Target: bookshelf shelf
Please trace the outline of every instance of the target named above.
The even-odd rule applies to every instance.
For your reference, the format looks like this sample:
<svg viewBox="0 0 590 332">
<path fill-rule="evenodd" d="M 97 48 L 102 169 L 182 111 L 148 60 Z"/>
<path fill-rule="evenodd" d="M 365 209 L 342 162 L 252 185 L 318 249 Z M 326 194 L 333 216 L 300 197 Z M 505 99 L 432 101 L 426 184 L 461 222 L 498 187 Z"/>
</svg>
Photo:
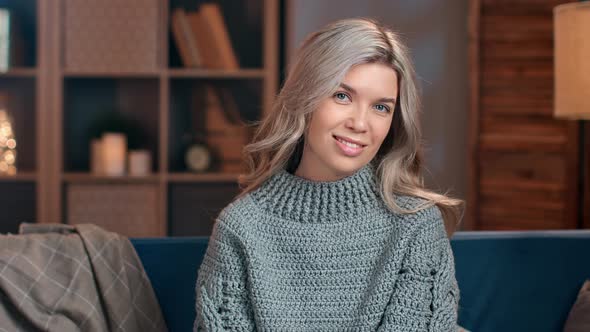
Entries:
<svg viewBox="0 0 590 332">
<path fill-rule="evenodd" d="M 167 174 L 167 179 L 169 182 L 180 183 L 191 183 L 214 182 L 237 182 L 238 176 L 240 174 L 224 173 L 204 173 L 200 174 L 181 172 L 171 173 Z"/>
<path fill-rule="evenodd" d="M 36 172 L 20 172 L 14 175 L 0 175 L 0 183 L 3 182 L 32 182 L 36 181 L 38 177 Z"/>
<path fill-rule="evenodd" d="M 158 183 L 162 178 L 162 174 L 153 174 L 142 176 L 131 176 L 133 175 L 115 176 L 99 175 L 90 173 L 78 172 L 69 172 L 64 174 L 63 178 L 64 182 L 71 183 L 100 183 L 104 184 L 113 183 L 121 184 L 130 183 Z"/>
<path fill-rule="evenodd" d="M 35 68 L 27 68 L 24 67 L 20 68 L 12 68 L 7 71 L 1 72 L 0 73 L 0 78 L 4 77 L 7 78 L 16 78 L 20 77 L 31 78 L 35 78 L 37 75 L 37 69 Z"/>
<path fill-rule="evenodd" d="M 67 70 L 62 72 L 63 78 L 159 78 L 163 75 L 164 71 L 156 71 L 134 72 L 119 72 L 81 71 L 75 71 Z"/>
<path fill-rule="evenodd" d="M 10 42 L 8 48 L 3 47 L 0 58 L 2 70 L 0 74 L 0 94 L 2 101 L 3 116 L 8 115 L 13 137 L 16 141 L 16 175 L 0 174 L 0 210 L 4 212 L 0 216 L 0 233 L 9 232 L 17 233 L 19 222 L 36 222 L 44 213 L 43 207 L 44 173 L 42 159 L 42 144 L 46 131 L 38 126 L 43 122 L 45 109 L 41 108 L 40 88 L 39 43 L 40 26 L 39 21 L 39 0 L 0 1 L 0 9 L 3 13 L 0 25 L 9 29 L 2 29 L 0 39 L 8 38 Z"/>
<path fill-rule="evenodd" d="M 238 79 L 247 78 L 263 79 L 266 75 L 266 71 L 262 69 L 253 69 L 229 70 L 222 70 L 200 69 L 169 69 L 168 72 L 168 76 L 172 78 L 219 78 L 230 79 L 234 78 Z"/>
</svg>

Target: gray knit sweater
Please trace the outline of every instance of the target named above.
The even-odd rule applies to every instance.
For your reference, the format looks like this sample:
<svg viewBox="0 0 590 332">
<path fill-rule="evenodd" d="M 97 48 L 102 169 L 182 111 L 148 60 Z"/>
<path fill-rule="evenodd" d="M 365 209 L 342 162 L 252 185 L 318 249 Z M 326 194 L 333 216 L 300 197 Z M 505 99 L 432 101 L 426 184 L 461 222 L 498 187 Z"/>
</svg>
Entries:
<svg viewBox="0 0 590 332">
<path fill-rule="evenodd" d="M 299 177 L 284 170 L 272 176 L 259 188 L 228 205 L 218 216 L 197 278 L 195 331 L 456 331 L 459 294 L 454 272 L 454 259 L 439 209 L 434 207 L 413 214 L 399 215 L 388 210 L 377 192 L 373 166 L 367 165 L 351 176 L 332 182 L 316 182 Z M 398 197 L 398 203 L 407 208 L 423 203 L 419 198 Z"/>
</svg>

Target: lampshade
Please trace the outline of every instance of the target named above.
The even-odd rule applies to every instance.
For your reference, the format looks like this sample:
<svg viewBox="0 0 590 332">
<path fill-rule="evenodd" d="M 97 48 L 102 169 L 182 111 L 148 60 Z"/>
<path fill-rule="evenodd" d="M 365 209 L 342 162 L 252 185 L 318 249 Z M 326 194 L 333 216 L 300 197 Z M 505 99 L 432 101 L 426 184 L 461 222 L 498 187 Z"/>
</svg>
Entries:
<svg viewBox="0 0 590 332">
<path fill-rule="evenodd" d="M 554 113 L 555 117 L 575 120 L 580 119 L 590 119 L 590 2 L 579 2 L 560 5 L 554 8 Z"/>
</svg>

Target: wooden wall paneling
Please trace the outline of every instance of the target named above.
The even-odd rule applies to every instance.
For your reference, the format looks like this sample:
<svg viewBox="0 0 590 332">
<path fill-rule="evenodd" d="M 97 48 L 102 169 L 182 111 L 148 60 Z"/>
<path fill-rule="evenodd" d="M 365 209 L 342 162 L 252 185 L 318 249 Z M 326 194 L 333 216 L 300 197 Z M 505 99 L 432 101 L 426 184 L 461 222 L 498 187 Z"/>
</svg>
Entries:
<svg viewBox="0 0 590 332">
<path fill-rule="evenodd" d="M 561 2 L 545 0 L 541 1 L 528 1 L 484 0 L 472 2 L 470 23 L 479 22 L 471 31 L 478 31 L 477 36 L 471 36 L 470 52 L 472 59 L 471 75 L 472 97 L 470 140 L 473 146 L 470 169 L 472 191 L 468 197 L 475 229 L 553 229 L 577 227 L 577 208 L 578 154 L 573 152 L 578 149 L 577 131 L 571 122 L 553 119 L 553 7 Z"/>
<path fill-rule="evenodd" d="M 550 12 L 557 5 L 572 1 L 556 0 L 482 0 L 482 7 L 486 15 L 545 15 Z"/>
<path fill-rule="evenodd" d="M 478 195 L 479 188 L 478 181 L 479 175 L 477 166 L 478 154 L 478 139 L 477 134 L 479 131 L 479 97 L 480 85 L 479 81 L 480 69 L 479 53 L 480 17 L 480 0 L 470 0 L 469 5 L 469 15 L 468 28 L 469 44 L 468 48 L 470 100 L 468 119 L 468 134 L 467 167 L 468 177 L 467 194 L 465 218 L 461 229 L 466 230 L 474 230 L 478 228 Z"/>
</svg>

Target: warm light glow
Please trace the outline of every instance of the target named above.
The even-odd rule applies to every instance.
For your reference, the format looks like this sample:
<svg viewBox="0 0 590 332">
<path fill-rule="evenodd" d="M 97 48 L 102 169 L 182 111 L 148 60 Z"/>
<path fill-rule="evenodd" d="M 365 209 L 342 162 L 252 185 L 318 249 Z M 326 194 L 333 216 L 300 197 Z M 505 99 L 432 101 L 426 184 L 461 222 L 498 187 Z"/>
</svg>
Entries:
<svg viewBox="0 0 590 332">
<path fill-rule="evenodd" d="M 11 165 L 14 164 L 15 160 L 15 155 L 12 151 L 8 150 L 4 155 L 4 160 L 5 160 L 7 164 Z"/>
<path fill-rule="evenodd" d="M 6 110 L 0 107 L 0 173 L 10 175 L 16 174 L 17 170 L 16 164 L 17 160 L 17 154 L 16 147 L 17 143 L 13 133 L 11 119 Z M 3 98 L 0 98 L 0 102 L 2 102 Z"/>
<path fill-rule="evenodd" d="M 6 146 L 11 149 L 15 149 L 16 147 L 16 140 L 14 139 L 10 139 L 6 141 Z"/>
<path fill-rule="evenodd" d="M 124 134 L 114 133 L 104 133 L 102 137 L 102 164 L 105 174 L 109 175 L 120 176 L 125 174 L 126 163 L 127 145 L 126 137 Z"/>
<path fill-rule="evenodd" d="M 11 136 L 12 134 L 12 130 L 10 126 L 3 126 L 0 130 L 3 135 L 7 136 Z"/>
<path fill-rule="evenodd" d="M 554 98 L 554 115 L 559 118 L 563 118 L 575 120 L 580 119 L 590 119 L 590 75 L 590 2 L 578 2 L 559 5 L 554 8 L 554 67 L 555 73 Z"/>
</svg>

